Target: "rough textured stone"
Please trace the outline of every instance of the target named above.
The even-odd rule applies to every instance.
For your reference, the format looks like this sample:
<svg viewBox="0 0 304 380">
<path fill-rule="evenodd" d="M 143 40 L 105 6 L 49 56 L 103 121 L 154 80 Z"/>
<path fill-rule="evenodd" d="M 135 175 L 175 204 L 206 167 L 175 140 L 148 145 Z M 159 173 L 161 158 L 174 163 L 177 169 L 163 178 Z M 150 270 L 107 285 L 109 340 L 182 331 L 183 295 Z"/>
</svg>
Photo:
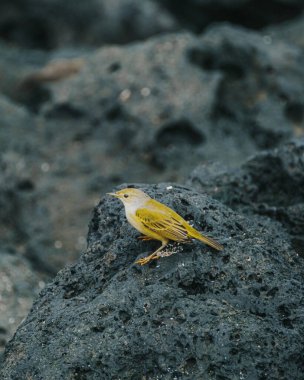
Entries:
<svg viewBox="0 0 304 380">
<path fill-rule="evenodd" d="M 116 199 L 103 198 L 94 211 L 88 238 L 88 249 L 76 264 L 61 271 L 53 282 L 47 286 L 35 303 L 30 314 L 7 347 L 1 374 L 4 379 L 28 378 L 103 379 L 179 378 L 184 379 L 246 377 L 258 379 L 301 379 L 303 371 L 303 281 L 303 261 L 293 249 L 288 236 L 276 221 L 258 216 L 246 217 L 205 196 L 175 185 L 170 191 L 165 184 L 156 186 L 142 186 L 145 191 L 172 207 L 201 230 L 222 242 L 226 248 L 222 253 L 214 252 L 199 242 L 171 248 L 178 251 L 174 255 L 142 268 L 133 264 L 135 259 L 151 251 L 157 244 L 137 241 L 137 232 L 127 223 L 120 203 Z"/>
<path fill-rule="evenodd" d="M 218 84 L 212 114 L 214 125 L 221 129 L 226 139 L 230 139 L 232 134 L 238 133 L 243 139 L 242 145 L 246 144 L 243 136 L 244 130 L 251 136 L 257 147 L 264 148 L 274 147 L 292 134 L 299 136 L 303 135 L 304 127 L 302 97 L 303 99 L 303 88 L 300 84 L 304 77 L 304 71 L 300 70 L 298 64 L 304 60 L 303 51 L 294 45 L 287 44 L 280 41 L 273 43 L 261 35 L 226 25 L 220 25 L 209 29 L 206 33 L 202 35 L 201 44 L 191 50 L 190 58 L 193 62 L 207 71 L 221 73 L 221 79 Z"/>
<path fill-rule="evenodd" d="M 217 22 L 227 22 L 248 27 L 254 29 L 258 29 L 265 26 L 282 22 L 296 17 L 303 9 L 303 2 L 300 0 L 272 0 L 268 1 L 246 0 L 191 0 L 187 1 L 179 0 L 156 0 L 161 4 L 166 6 L 172 14 L 179 22 L 183 27 L 196 32 L 200 31 L 210 24 Z"/>
<path fill-rule="evenodd" d="M 99 188 L 102 179 L 98 181 L 98 186 L 94 181 L 96 174 L 92 175 L 87 157 L 79 145 L 71 137 L 78 133 L 76 128 L 72 131 L 65 130 L 61 135 L 62 124 L 58 125 L 29 113 L 24 107 L 16 105 L 4 97 L 0 97 L 0 118 L 1 122 L 0 135 L 0 146 L 1 150 L 0 161 L 0 202 L 1 206 L 0 213 L 1 234 L 0 239 L 3 247 L 27 256 L 35 267 L 53 276 L 65 263 L 73 261 L 85 246 L 87 227 L 91 210 L 98 199 Z M 94 154 L 98 155 L 96 142 Z M 91 179 L 84 180 L 84 176 Z"/>
<path fill-rule="evenodd" d="M 114 0 L 110 2 L 102 0 L 90 0 L 83 2 L 68 0 L 64 2 L 57 0 L 44 0 L 43 2 L 35 0 L 11 1 L 3 0 L 0 5 L 0 38 L 14 44 L 28 48 L 50 49 L 74 46 L 94 46 L 106 43 L 126 43 L 134 40 L 143 39 L 157 33 L 176 30 L 177 24 L 173 17 L 159 4 L 150 0 L 143 0 L 139 2 L 134 0 Z"/>
<path fill-rule="evenodd" d="M 136 40 L 147 38 L 155 34 L 181 29 L 186 29 L 196 32 L 200 32 L 214 22 L 227 22 L 248 27 L 253 29 L 257 29 L 295 18 L 303 11 L 303 4 L 301 0 L 273 0 L 265 2 L 254 0 L 190 0 L 186 2 L 182 0 L 112 0 L 111 2 L 103 0 L 89 0 L 85 2 L 76 2 L 72 0 L 68 0 L 63 3 L 58 0 L 44 0 L 43 3 L 37 0 L 3 0 L 0 5 L 0 38 L 14 44 L 32 48 L 51 49 L 74 46 L 88 46 L 113 43 L 121 44 Z"/>
<path fill-rule="evenodd" d="M 287 21 L 279 25 L 272 25 L 264 29 L 263 32 L 265 34 L 265 38 L 271 41 L 275 40 L 273 41 L 282 40 L 292 44 L 299 46 L 302 48 L 304 47 L 304 22 L 302 13 L 297 18 Z"/>
<path fill-rule="evenodd" d="M 0 254 L 0 362 L 2 352 L 8 340 L 11 339 L 18 326 L 27 315 L 32 305 L 33 299 L 38 296 L 38 291 L 44 286 L 44 282 L 38 279 L 38 277 L 34 272 L 26 260 L 15 255 L 1 251 Z"/>
<path fill-rule="evenodd" d="M 1 153 L 0 158 L 0 240 L 2 247 L 11 252 L 26 256 L 36 268 L 53 275 L 56 273 L 56 255 L 54 248 L 50 226 L 49 210 L 41 201 L 41 184 L 37 180 L 43 173 L 41 167 L 44 161 L 41 149 L 42 134 L 36 119 L 22 107 L 18 107 L 4 98 L 0 98 L 1 123 L 0 136 Z"/>
<path fill-rule="evenodd" d="M 37 67 L 44 64 L 47 59 L 47 55 L 39 52 L 29 52 L 26 50 L 21 51 L 19 48 L 14 48 L 5 44 L 0 39 L 0 75 L 1 79 L 0 84 L 1 99 L 3 95 L 4 95 L 12 99 L 20 99 L 20 83 L 22 79 L 31 73 L 31 71 L 37 70 Z M 3 102 L 2 98 L 0 102 Z M 26 99 L 27 103 L 28 99 Z"/>
<path fill-rule="evenodd" d="M 217 165 L 209 166 L 200 166 L 193 171 L 188 181 L 188 185 L 201 192 L 205 192 L 241 213 L 265 215 L 279 221 L 286 229 L 290 235 L 294 247 L 300 255 L 304 256 L 304 142 L 304 138 L 289 143 L 277 149 L 260 153 L 251 158 L 236 171 L 226 170 L 221 166 Z"/>
<path fill-rule="evenodd" d="M 298 64 L 304 61 L 304 56 L 300 49 L 281 43 L 268 46 L 259 34 L 226 26 L 219 26 L 209 29 L 200 39 L 184 33 L 151 39 L 144 44 L 137 44 L 122 48 L 104 48 L 89 57 L 78 75 L 53 85 L 50 90 L 50 101 L 45 103 L 41 113 L 46 117 L 59 121 L 70 122 L 85 133 L 86 140 L 98 140 L 101 151 L 106 151 L 108 158 L 115 157 L 115 163 L 118 159 L 117 151 L 130 155 L 128 166 L 134 169 L 114 174 L 120 177 L 121 182 L 131 180 L 137 181 L 142 175 L 132 177 L 132 172 L 139 173 L 146 168 L 153 171 L 156 179 L 168 178 L 172 180 L 183 178 L 196 161 L 217 160 L 235 165 L 258 149 L 276 146 L 293 135 L 303 133 L 303 118 L 294 111 L 303 95 L 302 86 L 304 71 Z M 122 159 L 121 166 L 125 165 L 126 160 Z"/>
</svg>

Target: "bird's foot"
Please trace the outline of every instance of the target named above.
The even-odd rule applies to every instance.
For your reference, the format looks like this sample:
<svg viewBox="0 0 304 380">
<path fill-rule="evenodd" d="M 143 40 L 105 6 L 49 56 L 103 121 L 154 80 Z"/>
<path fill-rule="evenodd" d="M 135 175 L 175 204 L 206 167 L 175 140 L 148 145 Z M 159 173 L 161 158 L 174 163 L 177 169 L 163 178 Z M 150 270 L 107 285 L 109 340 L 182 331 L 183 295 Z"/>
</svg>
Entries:
<svg viewBox="0 0 304 380">
<path fill-rule="evenodd" d="M 140 259 L 135 262 L 135 263 L 140 265 L 144 265 L 150 262 L 150 261 L 158 259 L 164 257 L 168 257 L 177 252 L 173 251 L 175 250 L 171 251 L 162 251 L 157 253 L 153 253 L 153 254 L 146 257 Z"/>
<path fill-rule="evenodd" d="M 165 247 L 168 243 L 168 241 L 164 240 L 163 242 L 162 240 L 162 245 L 154 252 L 148 256 L 140 259 L 135 262 L 135 263 L 140 265 L 144 265 L 150 262 L 151 260 L 160 258 L 161 257 L 160 253 Z"/>
</svg>

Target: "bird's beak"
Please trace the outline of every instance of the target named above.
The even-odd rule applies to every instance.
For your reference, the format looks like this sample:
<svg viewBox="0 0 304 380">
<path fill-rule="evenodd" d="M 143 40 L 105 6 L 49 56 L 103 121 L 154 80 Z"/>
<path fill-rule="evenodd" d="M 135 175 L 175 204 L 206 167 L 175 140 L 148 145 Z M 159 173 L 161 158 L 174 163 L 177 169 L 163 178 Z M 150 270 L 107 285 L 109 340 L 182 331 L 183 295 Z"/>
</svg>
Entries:
<svg viewBox="0 0 304 380">
<path fill-rule="evenodd" d="M 118 197 L 120 196 L 115 193 L 107 193 L 107 195 L 113 196 L 117 198 L 120 198 Z"/>
</svg>

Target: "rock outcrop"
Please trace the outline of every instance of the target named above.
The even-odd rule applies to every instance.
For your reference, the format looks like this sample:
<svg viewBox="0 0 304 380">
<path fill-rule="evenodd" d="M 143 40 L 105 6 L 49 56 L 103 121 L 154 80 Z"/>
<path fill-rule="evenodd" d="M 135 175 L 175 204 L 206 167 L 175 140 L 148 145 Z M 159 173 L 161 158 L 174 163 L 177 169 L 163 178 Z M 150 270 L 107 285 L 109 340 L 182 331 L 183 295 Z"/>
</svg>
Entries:
<svg viewBox="0 0 304 380">
<path fill-rule="evenodd" d="M 199 242 L 178 246 L 171 244 L 175 254 L 144 267 L 135 266 L 133 260 L 155 249 L 156 243 L 138 242 L 137 233 L 127 222 L 121 204 L 116 200 L 103 197 L 94 210 L 88 237 L 88 248 L 75 265 L 63 269 L 51 284 L 46 287 L 34 304 L 31 312 L 8 345 L 1 374 L 4 379 L 28 378 L 151 379 L 159 378 L 168 379 L 231 378 L 235 376 L 262 379 L 301 379 L 303 371 L 303 291 L 303 261 L 293 248 L 288 234 L 277 221 L 257 215 L 245 216 L 204 195 L 181 186 L 161 184 L 157 186 L 140 186 L 152 196 L 172 207 L 198 228 L 221 242 L 225 247 L 223 252 L 214 252 Z"/>
</svg>

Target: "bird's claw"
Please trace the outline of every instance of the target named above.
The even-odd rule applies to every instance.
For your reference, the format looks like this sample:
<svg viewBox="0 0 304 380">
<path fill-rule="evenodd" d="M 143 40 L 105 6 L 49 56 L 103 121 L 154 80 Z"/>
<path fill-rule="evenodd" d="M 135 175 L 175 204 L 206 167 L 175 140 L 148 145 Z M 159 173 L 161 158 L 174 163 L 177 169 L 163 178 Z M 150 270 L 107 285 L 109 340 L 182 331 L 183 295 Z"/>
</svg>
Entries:
<svg viewBox="0 0 304 380">
<path fill-rule="evenodd" d="M 140 259 L 134 262 L 137 264 L 138 264 L 142 266 L 148 263 L 150 260 L 146 260 L 146 258 L 141 258 L 143 259 Z"/>
</svg>

